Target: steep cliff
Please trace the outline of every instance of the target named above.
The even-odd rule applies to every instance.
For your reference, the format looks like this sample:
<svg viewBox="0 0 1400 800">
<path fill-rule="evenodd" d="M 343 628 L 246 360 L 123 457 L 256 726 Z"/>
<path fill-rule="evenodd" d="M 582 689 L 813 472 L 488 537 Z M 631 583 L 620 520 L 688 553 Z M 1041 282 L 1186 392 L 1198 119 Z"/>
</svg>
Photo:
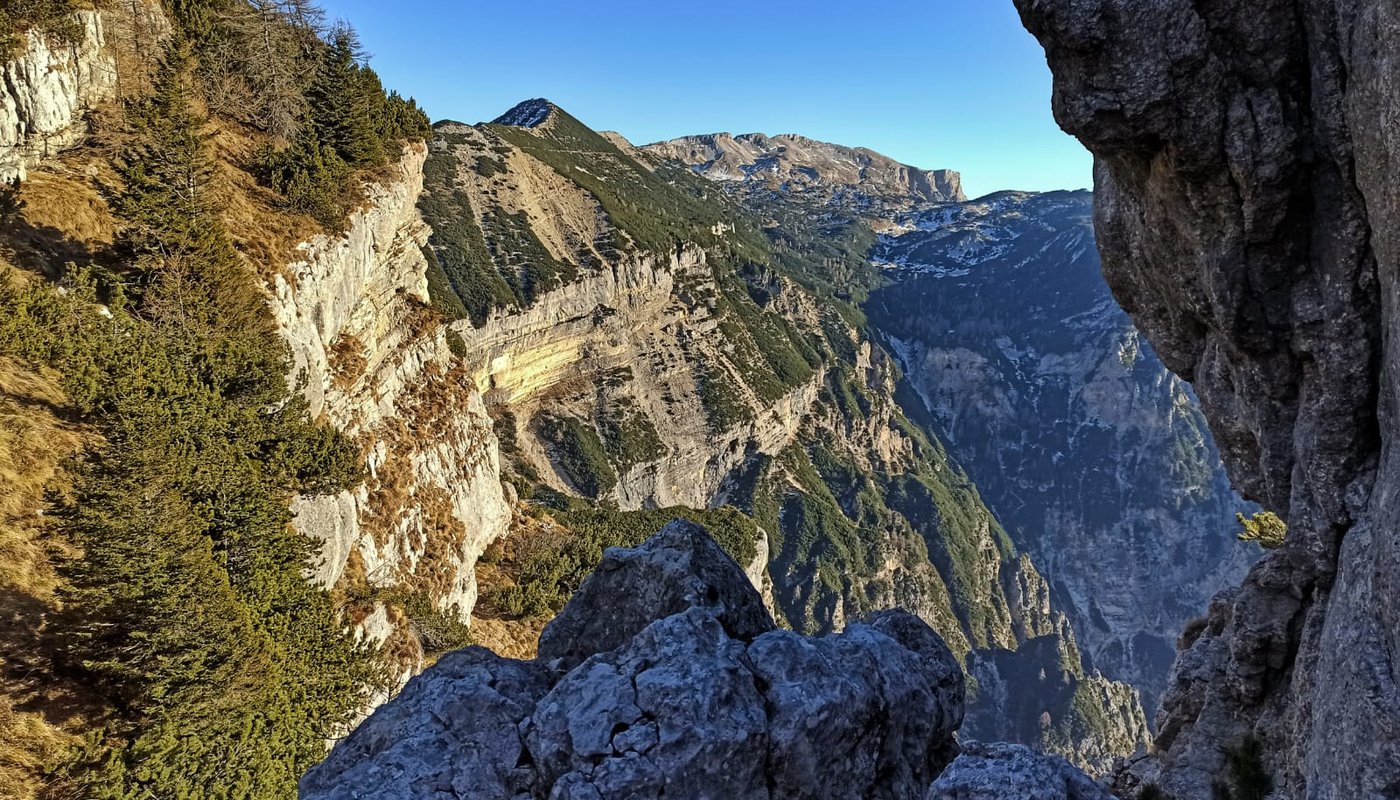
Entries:
<svg viewBox="0 0 1400 800">
<path fill-rule="evenodd" d="M 1204 420 L 1187 385 L 1166 370 L 1112 298 L 1101 274 L 1090 226 L 1091 197 L 1087 192 L 1035 194 L 1008 192 L 910 215 L 882 236 L 873 256 L 893 279 L 866 303 L 873 327 L 885 335 L 936 429 L 946 439 L 1014 539 L 1033 554 L 1074 623 L 1080 646 L 1096 667 L 1143 690 L 1145 707 L 1155 710 L 1170 666 L 1175 639 L 1186 622 L 1201 615 L 1215 591 L 1239 581 L 1259 548 L 1234 539 L 1234 514 L 1245 506 L 1231 490 Z"/>
<path fill-rule="evenodd" d="M 432 606 L 467 620 L 476 601 L 475 560 L 490 543 L 506 532 L 512 515 L 502 489 L 498 444 L 469 369 L 450 352 L 446 329 L 428 304 L 424 249 L 429 232 L 417 212 L 426 148 L 416 144 L 407 150 L 386 179 L 369 187 L 363 208 L 352 214 L 342 235 L 324 235 L 298 246 L 303 258 L 272 277 L 273 312 L 293 355 L 293 380 L 303 389 L 313 414 L 323 414 L 358 443 L 367 457 L 367 479 L 359 488 L 336 495 L 300 498 L 293 505 L 296 527 L 320 542 L 320 561 L 313 578 L 325 586 L 376 587 L 425 596 Z M 405 628 L 378 624 L 369 633 L 376 639 L 411 636 Z M 380 621 L 384 611 L 370 609 L 370 619 Z"/>
<path fill-rule="evenodd" d="M 17 15 L 20 19 L 34 13 L 58 14 L 59 31 L 49 31 L 44 24 L 16 33 L 17 44 L 5 56 L 0 83 L 0 181 L 24 179 L 27 169 L 82 142 L 89 129 L 89 115 L 105 104 L 143 91 L 157 66 L 163 44 L 171 36 L 171 24 L 155 0 L 136 0 L 121 3 L 101 4 L 94 10 L 80 10 L 69 15 L 41 8 L 21 10 Z M 12 16 L 5 32 L 15 24 Z"/>
<path fill-rule="evenodd" d="M 938 440 L 911 423 L 895 398 L 900 382 L 897 366 L 864 332 L 858 311 L 831 290 L 832 277 L 845 269 L 866 269 L 863 226 L 816 236 L 769 225 L 676 162 L 596 133 L 546 101 L 528 101 L 487 125 L 438 124 L 421 210 L 432 226 L 430 291 L 436 306 L 459 317 L 450 334 L 500 426 L 511 484 L 536 508 L 552 507 L 542 526 L 527 521 L 519 539 L 491 556 L 490 575 L 515 574 L 491 594 L 489 630 L 529 606 L 538 613 L 566 592 L 575 572 L 574 555 L 543 558 L 539 547 L 572 554 L 605 544 L 632 544 L 656 522 L 649 508 L 735 506 L 756 523 L 761 548 L 731 538 L 771 590 L 773 609 L 798 630 L 832 632 L 872 611 L 900 605 L 938 628 L 960 659 L 1013 651 L 1038 636 L 1073 633 L 1032 561 L 1023 557 Z M 1068 751 L 1099 767 L 1142 742 L 1145 730 L 1135 694 L 1128 688 L 1073 705 L 1073 687 L 1096 678 L 1073 656 L 1045 656 L 1072 691 L 1036 710 L 1106 745 Z M 1038 723 L 1011 731 L 990 713 L 978 734 L 1050 744 Z M 903 208 L 920 201 L 908 185 L 885 190 L 885 201 Z M 1094 721 L 1121 719 L 1125 727 L 1085 734 Z M 589 547 L 568 543 L 571 528 Z M 587 511 L 595 503 L 622 509 Z"/>
<path fill-rule="evenodd" d="M 848 252 L 799 271 L 804 280 L 852 300 L 868 315 L 871 334 L 891 348 L 912 391 L 900 395 L 910 416 L 944 441 L 1018 545 L 1028 550 L 1050 581 L 1056 604 L 1067 611 L 1090 664 L 1143 690 L 1148 708 L 1154 708 L 1165 684 L 1176 631 L 1202 611 L 1212 594 L 1240 577 L 1256 551 L 1239 545 L 1229 531 L 1241 503 L 1230 487 L 1190 390 L 1169 374 L 1108 294 L 1093 245 L 1087 193 L 1001 192 L 971 201 L 950 202 L 890 183 L 878 171 L 853 178 L 856 188 L 816 195 L 794 184 L 773 187 L 762 170 L 726 177 L 715 172 L 705 149 L 694 145 L 720 135 L 648 145 L 648 152 L 680 158 L 764 219 L 771 236 L 787 243 L 814 238 L 840 243 Z M 819 173 L 834 171 L 829 154 L 841 148 L 811 146 L 787 155 Z M 879 234 L 868 238 L 852 232 L 868 226 Z"/>
<path fill-rule="evenodd" d="M 1236 487 L 1288 519 L 1287 541 L 1253 568 L 1241 586 L 1218 596 L 1207 619 L 1185 633 L 1159 719 L 1159 760 L 1137 765 L 1136 772 L 1179 797 L 1200 797 L 1249 738 L 1280 791 L 1293 798 L 1388 797 L 1400 781 L 1395 678 L 1396 513 L 1394 338 L 1396 317 L 1391 307 L 1399 261 L 1396 127 L 1400 16 L 1392 4 L 1357 3 L 1096 3 L 1020 0 L 1023 20 L 1044 45 L 1054 77 L 1056 119 L 1096 154 L 1096 224 L 1108 282 L 1169 367 L 1193 382 Z"/>
</svg>

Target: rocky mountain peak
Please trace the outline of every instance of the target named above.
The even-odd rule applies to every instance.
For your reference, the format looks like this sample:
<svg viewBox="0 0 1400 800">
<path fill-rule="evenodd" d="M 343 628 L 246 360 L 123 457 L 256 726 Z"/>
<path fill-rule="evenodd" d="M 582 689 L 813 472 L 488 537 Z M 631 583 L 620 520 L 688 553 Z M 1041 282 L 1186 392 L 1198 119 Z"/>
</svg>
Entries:
<svg viewBox="0 0 1400 800">
<path fill-rule="evenodd" d="M 561 111 L 556 105 L 544 98 L 535 98 L 522 101 L 500 116 L 493 120 L 492 124 L 529 128 L 538 128 L 549 122 L 555 113 Z"/>
<path fill-rule="evenodd" d="M 843 146 L 792 134 L 767 135 L 762 133 L 713 133 L 678 138 L 644 146 L 644 150 L 658 156 L 678 160 L 690 166 L 696 172 L 715 180 L 761 186 L 781 195 L 805 197 L 824 204 L 845 202 L 854 195 L 860 202 L 906 208 L 919 203 L 964 201 L 959 174 L 951 170 L 927 170 L 899 162 L 869 149 Z"/>
</svg>

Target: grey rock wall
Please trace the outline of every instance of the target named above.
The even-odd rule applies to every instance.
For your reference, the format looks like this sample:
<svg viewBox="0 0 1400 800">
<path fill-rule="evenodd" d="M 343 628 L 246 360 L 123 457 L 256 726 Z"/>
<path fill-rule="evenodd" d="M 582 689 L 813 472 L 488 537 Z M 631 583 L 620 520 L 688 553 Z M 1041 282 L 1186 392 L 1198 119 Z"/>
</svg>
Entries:
<svg viewBox="0 0 1400 800">
<path fill-rule="evenodd" d="M 1236 487 L 1288 519 L 1288 542 L 1253 568 L 1240 588 L 1218 596 L 1206 621 L 1185 635 L 1159 719 L 1161 758 L 1135 768 L 1179 797 L 1205 796 L 1227 750 L 1249 734 L 1262 739 L 1265 762 L 1285 796 L 1316 799 L 1390 797 L 1400 783 L 1400 698 L 1393 655 L 1400 644 L 1397 482 L 1400 466 L 1394 462 L 1396 293 L 1400 259 L 1400 128 L 1400 8 L 1389 2 L 1164 2 L 1017 0 L 1024 21 L 1045 47 L 1054 78 L 1056 119 L 1096 154 L 1097 231 L 1107 279 L 1168 366 L 1194 383 Z"/>
</svg>

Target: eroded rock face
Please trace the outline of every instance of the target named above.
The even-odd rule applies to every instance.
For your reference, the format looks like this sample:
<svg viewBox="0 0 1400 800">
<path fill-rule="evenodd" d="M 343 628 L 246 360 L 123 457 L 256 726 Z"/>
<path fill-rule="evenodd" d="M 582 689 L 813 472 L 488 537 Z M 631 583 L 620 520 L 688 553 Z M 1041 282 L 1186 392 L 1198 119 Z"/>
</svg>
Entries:
<svg viewBox="0 0 1400 800">
<path fill-rule="evenodd" d="M 1023 20 L 1044 45 L 1055 77 L 1056 119 L 1096 154 L 1096 222 L 1106 277 L 1168 366 L 1193 382 L 1236 487 L 1288 518 L 1288 543 L 1255 566 L 1241 588 L 1215 602 L 1207 621 L 1185 637 L 1162 708 L 1160 784 L 1179 797 L 1206 796 L 1225 751 L 1249 733 L 1263 740 L 1265 761 L 1287 796 L 1317 798 L 1387 797 L 1400 783 L 1400 698 L 1392 655 L 1400 644 L 1397 482 L 1400 470 L 1387 443 L 1395 433 L 1395 314 L 1390 307 L 1400 266 L 1400 181 L 1397 175 L 1400 51 L 1400 9 L 1390 2 L 1242 2 L 1017 0 Z"/>
<path fill-rule="evenodd" d="M 144 59 L 127 59 L 125 70 L 150 68 L 150 64 L 131 63 L 143 60 L 154 64 L 160 43 L 168 37 L 171 27 L 156 4 L 138 0 L 101 11 L 76 11 L 76 36 L 70 41 L 36 32 L 25 33 L 22 47 L 14 58 L 0 65 L 0 180 L 23 179 L 29 167 L 79 142 L 87 131 L 84 116 L 93 106 L 117 99 L 123 80 L 118 68 L 118 37 L 138 36 L 145 49 Z"/>
<path fill-rule="evenodd" d="M 884 612 L 837 635 L 813 638 L 774 629 L 742 570 L 697 526 L 676 521 L 639 548 L 609 551 L 607 567 L 591 577 L 560 616 L 564 621 L 606 617 L 615 608 L 627 625 L 647 623 L 625 638 L 618 626 L 571 625 L 570 654 L 586 657 L 512 661 L 473 647 L 450 655 L 410 682 L 404 693 L 377 711 L 301 781 L 302 798 L 714 798 L 918 798 L 958 750 L 952 734 L 962 719 L 964 688 L 961 669 L 942 641 L 925 623 L 901 611 Z M 678 591 L 638 592 L 638 586 L 664 575 L 676 580 Z"/>
<path fill-rule="evenodd" d="M 362 583 L 420 593 L 440 609 L 467 619 L 476 600 L 475 561 L 490 543 L 508 529 L 511 512 L 502 489 L 498 443 L 470 369 L 450 352 L 444 326 L 428 305 L 426 262 L 422 249 L 429 232 L 416 209 L 426 151 L 420 144 L 408 147 L 388 178 L 366 188 L 366 204 L 350 216 L 344 234 L 320 236 L 300 246 L 301 258 L 271 280 L 272 310 L 293 357 L 293 377 L 307 398 L 313 415 L 324 414 L 367 451 L 367 479 L 363 485 L 337 495 L 296 499 L 292 508 L 297 528 L 321 543 L 320 560 L 312 578 L 325 586 Z M 395 626 L 385 625 L 373 639 L 395 635 Z"/>
</svg>

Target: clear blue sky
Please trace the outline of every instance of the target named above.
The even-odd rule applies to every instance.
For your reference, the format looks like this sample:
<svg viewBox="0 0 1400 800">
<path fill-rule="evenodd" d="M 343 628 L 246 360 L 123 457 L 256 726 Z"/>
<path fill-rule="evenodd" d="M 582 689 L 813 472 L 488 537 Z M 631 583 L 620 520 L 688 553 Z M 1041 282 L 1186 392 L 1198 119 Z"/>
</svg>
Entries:
<svg viewBox="0 0 1400 800">
<path fill-rule="evenodd" d="M 1050 78 L 1038 45 L 1020 25 L 1010 0 L 775 0 L 760 3 L 617 0 L 469 0 L 454 3 L 420 0 L 323 0 L 328 13 L 354 23 L 387 86 L 415 96 L 433 118 L 475 122 L 492 119 L 520 100 L 545 96 L 596 129 L 615 129 L 637 143 L 713 131 L 795 133 L 848 145 L 866 146 L 916 166 L 959 169 L 970 197 L 1007 188 L 1037 190 L 1091 186 L 1090 157 L 1054 125 L 1049 106 Z"/>
</svg>

